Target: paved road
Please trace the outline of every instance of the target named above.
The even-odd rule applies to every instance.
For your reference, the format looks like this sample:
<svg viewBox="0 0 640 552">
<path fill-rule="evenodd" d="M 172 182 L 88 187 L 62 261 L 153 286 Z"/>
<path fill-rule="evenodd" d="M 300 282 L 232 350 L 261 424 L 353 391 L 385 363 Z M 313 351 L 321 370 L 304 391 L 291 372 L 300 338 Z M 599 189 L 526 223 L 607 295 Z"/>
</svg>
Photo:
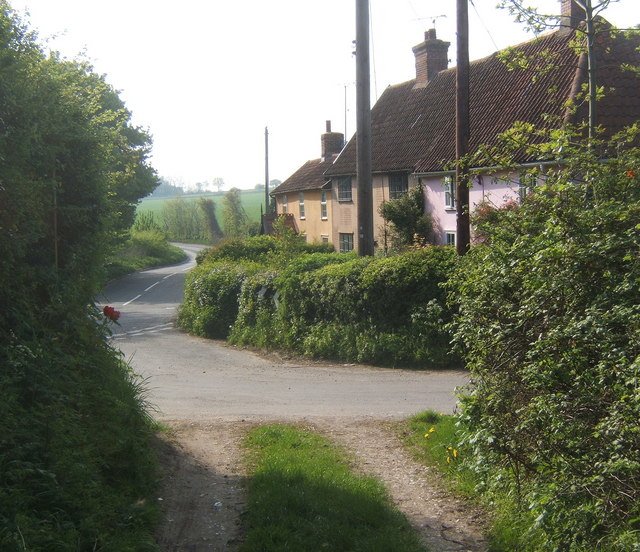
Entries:
<svg viewBox="0 0 640 552">
<path fill-rule="evenodd" d="M 177 308 L 182 299 L 184 276 L 193 266 L 198 246 L 184 245 L 190 260 L 179 265 L 154 269 L 127 276 L 108 285 L 104 291 L 104 303 L 112 305 L 121 311 L 120 326 L 114 330 L 114 344 L 121 349 L 136 371 L 147 380 L 148 400 L 157 410 L 156 416 L 160 419 L 206 420 L 211 419 L 234 420 L 294 420 L 353 417 L 383 419 L 401 419 L 425 409 L 452 413 L 456 403 L 454 389 L 467 381 L 464 371 L 416 371 L 281 360 L 276 356 L 262 357 L 252 352 L 228 346 L 224 343 L 189 336 L 174 328 Z"/>
</svg>

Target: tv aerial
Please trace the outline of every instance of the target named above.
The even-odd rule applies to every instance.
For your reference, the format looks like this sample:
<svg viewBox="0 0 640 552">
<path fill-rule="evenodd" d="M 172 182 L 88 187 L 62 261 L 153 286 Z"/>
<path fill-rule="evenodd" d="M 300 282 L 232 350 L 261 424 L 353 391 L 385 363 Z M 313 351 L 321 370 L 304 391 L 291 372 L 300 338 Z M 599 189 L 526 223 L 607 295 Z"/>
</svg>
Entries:
<svg viewBox="0 0 640 552">
<path fill-rule="evenodd" d="M 447 18 L 447 15 L 443 14 L 439 15 L 433 16 L 430 16 L 422 18 L 417 18 L 413 20 L 416 21 L 421 21 L 430 20 L 432 23 L 432 28 L 436 29 L 436 22 L 438 19 Z"/>
</svg>

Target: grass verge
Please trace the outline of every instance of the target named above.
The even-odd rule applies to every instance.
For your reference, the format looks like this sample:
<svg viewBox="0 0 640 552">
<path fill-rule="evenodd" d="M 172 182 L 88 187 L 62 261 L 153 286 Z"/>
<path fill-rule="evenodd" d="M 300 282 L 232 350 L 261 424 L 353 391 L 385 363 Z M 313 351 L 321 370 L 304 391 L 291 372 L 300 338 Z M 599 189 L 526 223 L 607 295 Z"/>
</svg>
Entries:
<svg viewBox="0 0 640 552">
<path fill-rule="evenodd" d="M 516 495 L 506 484 L 502 489 L 489 490 L 483 486 L 480 478 L 468 465 L 465 461 L 472 452 L 470 447 L 463 445 L 463 431 L 457 424 L 457 417 L 426 410 L 401 423 L 401 433 L 405 445 L 419 462 L 437 469 L 453 492 L 482 507 L 489 516 L 491 524 L 486 535 L 489 542 L 489 552 L 519 552 L 542 550 L 536 543 L 537 537 L 526 529 L 531 526 L 531 521 L 518 505 Z"/>
<path fill-rule="evenodd" d="M 252 467 L 247 516 L 249 528 L 242 552 L 346 551 L 359 552 L 425 552 L 404 517 L 390 502 L 385 489 L 378 479 L 352 474 L 346 457 L 326 439 L 307 430 L 285 425 L 270 425 L 256 428 L 249 434 L 245 442 Z"/>
<path fill-rule="evenodd" d="M 410 448 L 417 460 L 426 465 L 436 467 L 439 471 L 456 491 L 466 496 L 473 497 L 477 483 L 475 476 L 465 465 L 462 460 L 467 451 L 460 445 L 462 438 L 454 416 L 442 414 L 431 411 L 426 411 L 412 417 L 402 424 L 402 434 L 405 445 Z"/>
<path fill-rule="evenodd" d="M 110 258 L 106 264 L 107 280 L 119 277 L 129 273 L 158 266 L 177 264 L 186 258 L 185 253 L 179 248 L 169 244 L 163 233 L 155 230 L 145 230 L 143 231 L 133 231 L 130 238 L 119 251 Z"/>
</svg>

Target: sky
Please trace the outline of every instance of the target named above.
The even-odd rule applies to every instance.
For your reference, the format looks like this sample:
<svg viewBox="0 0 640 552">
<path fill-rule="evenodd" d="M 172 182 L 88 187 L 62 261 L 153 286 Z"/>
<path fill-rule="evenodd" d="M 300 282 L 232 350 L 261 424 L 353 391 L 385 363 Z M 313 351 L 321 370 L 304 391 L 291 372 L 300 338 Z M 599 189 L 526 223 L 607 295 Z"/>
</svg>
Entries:
<svg viewBox="0 0 640 552">
<path fill-rule="evenodd" d="M 65 58 L 85 58 L 119 93 L 133 115 L 133 123 L 149 131 L 154 141 L 151 163 L 161 177 L 187 188 L 222 177 L 226 188 L 249 189 L 265 181 L 265 127 L 269 133 L 269 179 L 285 180 L 306 161 L 320 157 L 320 135 L 325 132 L 325 121 L 332 121 L 332 131 L 345 133 L 349 139 L 355 131 L 355 0 L 234 0 L 9 0 L 10 5 L 38 32 L 45 49 L 59 51 Z M 424 31 L 435 26 L 439 38 L 450 42 L 450 66 L 455 66 L 456 0 L 370 0 L 372 106 L 387 86 L 410 80 L 416 75 L 412 47 L 424 40 Z M 526 41 L 533 37 L 505 10 L 496 9 L 497 0 L 475 0 L 469 4 L 470 59 L 480 59 L 503 47 Z M 640 0 L 618 0 L 603 15 L 617 27 L 627 28 L 640 24 Z M 560 0 L 531 0 L 527 2 L 547 13 L 558 13 Z"/>
</svg>

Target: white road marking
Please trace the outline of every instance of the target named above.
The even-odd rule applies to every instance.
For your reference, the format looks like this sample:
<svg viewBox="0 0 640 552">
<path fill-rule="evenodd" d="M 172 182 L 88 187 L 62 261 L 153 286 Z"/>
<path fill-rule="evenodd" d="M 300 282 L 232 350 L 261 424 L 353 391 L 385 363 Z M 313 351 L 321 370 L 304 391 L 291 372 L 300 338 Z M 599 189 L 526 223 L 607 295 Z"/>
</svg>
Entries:
<svg viewBox="0 0 640 552">
<path fill-rule="evenodd" d="M 126 306 L 133 302 L 141 297 L 141 294 L 138 295 L 129 301 L 124 303 L 123 302 L 123 306 Z"/>
<path fill-rule="evenodd" d="M 164 277 L 160 280 L 151 285 L 145 289 L 144 289 L 143 293 L 138 295 L 132 299 L 122 304 L 122 306 L 126 306 L 140 298 L 143 294 L 149 291 L 154 287 L 159 284 L 164 280 L 165 280 L 170 277 L 175 275 L 179 273 L 177 272 L 168 275 Z"/>
<path fill-rule="evenodd" d="M 126 337 L 138 337 L 143 335 L 146 333 L 156 333 L 173 329 L 173 322 L 162 324 L 134 330 L 127 332 L 116 334 L 112 334 L 111 338 L 114 339 Z"/>
</svg>

